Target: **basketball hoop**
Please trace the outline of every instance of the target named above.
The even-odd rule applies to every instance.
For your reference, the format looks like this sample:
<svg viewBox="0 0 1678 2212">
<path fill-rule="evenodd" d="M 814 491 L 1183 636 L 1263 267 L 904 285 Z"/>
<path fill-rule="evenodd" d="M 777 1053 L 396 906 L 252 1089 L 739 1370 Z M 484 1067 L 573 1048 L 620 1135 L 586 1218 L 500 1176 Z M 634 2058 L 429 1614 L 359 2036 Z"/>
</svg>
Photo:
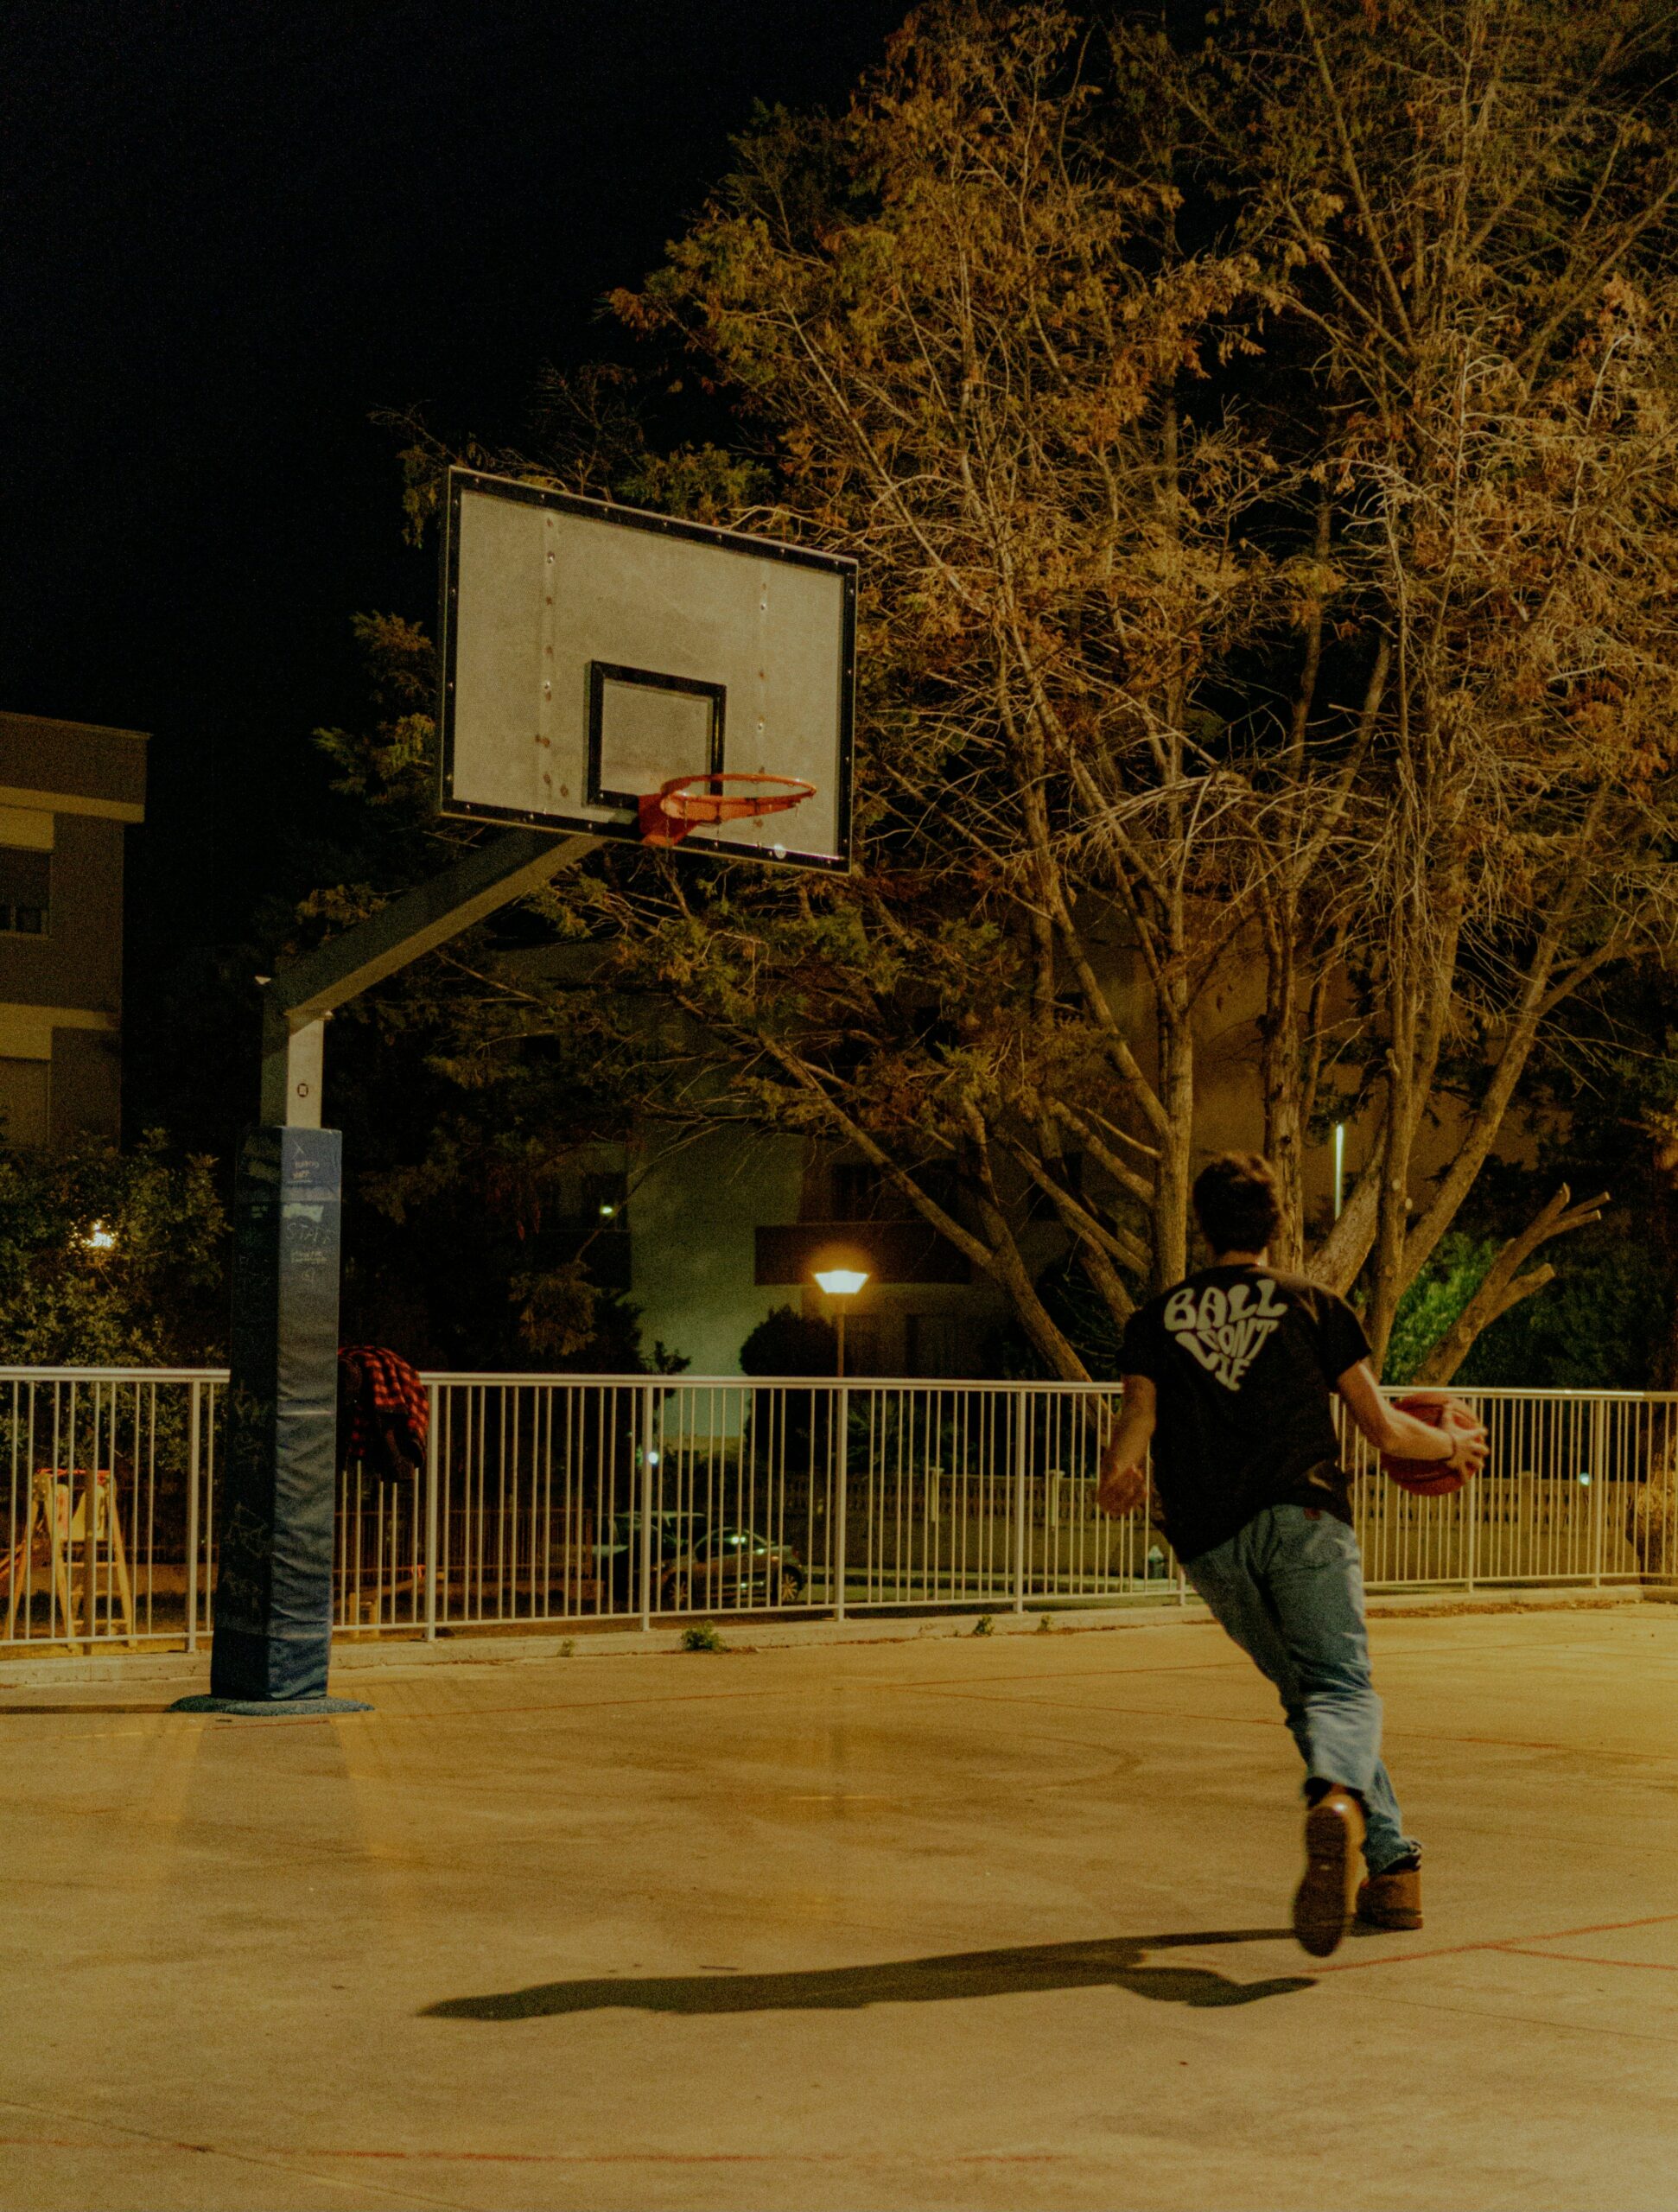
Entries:
<svg viewBox="0 0 1678 2212">
<path fill-rule="evenodd" d="M 817 786 L 803 779 L 766 773 L 704 772 L 669 779 L 655 792 L 642 796 L 638 804 L 642 842 L 654 849 L 675 848 L 697 826 L 763 816 L 786 810 L 815 796 Z M 723 786 L 752 786 L 749 790 L 725 790 Z"/>
<path fill-rule="evenodd" d="M 537 487 L 469 469 L 451 469 L 447 480 L 438 800 L 443 814 L 647 843 L 657 849 L 842 874 L 850 868 L 857 564 L 848 556 Z"/>
</svg>

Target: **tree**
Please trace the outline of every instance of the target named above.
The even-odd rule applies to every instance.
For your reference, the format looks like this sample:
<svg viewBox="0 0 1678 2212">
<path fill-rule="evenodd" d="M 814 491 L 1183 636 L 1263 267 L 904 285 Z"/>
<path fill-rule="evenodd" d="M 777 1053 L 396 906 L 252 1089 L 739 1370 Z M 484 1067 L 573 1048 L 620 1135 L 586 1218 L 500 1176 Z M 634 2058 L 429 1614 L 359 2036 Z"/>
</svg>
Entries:
<svg viewBox="0 0 1678 2212">
<path fill-rule="evenodd" d="M 785 900 L 734 879 L 652 919 L 639 881 L 609 912 L 620 939 L 734 1064 L 719 1103 L 849 1143 L 1007 1295 L 1041 1357 L 1070 1376 L 1083 1363 L 1038 1289 L 1025 1232 L 1035 1209 L 1059 1222 L 1114 1313 L 1185 1264 L 1198 1006 L 1243 919 L 1225 893 L 1243 783 L 1211 757 L 1208 688 L 1253 622 L 1269 565 L 1239 534 L 1264 472 L 1233 424 L 1183 398 L 1244 344 L 1265 291 L 1255 259 L 1183 246 L 1167 141 L 1151 136 L 1146 99 L 1127 103 L 1127 140 L 1078 60 L 1079 29 L 1065 11 L 950 8 L 911 19 L 878 81 L 836 124 L 771 118 L 742 144 L 740 169 L 643 294 L 618 304 L 643 329 L 676 331 L 732 389 L 773 454 L 781 499 L 768 518 L 861 556 L 867 747 L 858 781 L 868 867 L 860 881 Z M 1115 994 L 1115 959 L 1133 961 L 1150 1003 L 1145 1042 Z"/>
<path fill-rule="evenodd" d="M 1217 48 L 1185 66 L 1157 37 L 1117 36 L 1118 76 L 1100 88 L 1071 66 L 1072 24 L 1058 13 L 951 6 L 912 18 L 880 82 L 837 131 L 768 125 L 720 201 L 626 312 L 676 326 L 781 434 L 783 479 L 801 513 L 865 556 L 876 581 L 867 645 L 888 683 L 874 744 L 875 836 L 898 856 L 938 785 L 944 870 L 982 872 L 995 950 L 1013 966 L 976 1030 L 917 1087 L 950 1100 L 945 1150 L 964 1157 L 986 1233 L 971 1255 L 1005 1281 L 1034 1340 L 1064 1368 L 1068 1346 L 1019 1287 L 989 1160 L 1002 1152 L 1048 1197 L 1117 1313 L 1135 1275 L 1168 1279 L 1183 1265 L 1196 1007 L 1209 979 L 1262 941 L 1264 1124 L 1289 1197 L 1288 1257 L 1305 1246 L 1297 1157 L 1325 1084 L 1350 1062 L 1377 1123 L 1370 1163 L 1312 1263 L 1343 1289 L 1369 1264 L 1369 1320 L 1376 1344 L 1489 1158 L 1545 1021 L 1599 970 L 1669 935 L 1675 558 L 1670 289 L 1658 270 L 1678 169 L 1643 96 L 1668 30 L 1665 11 L 1629 6 L 1584 19 L 1524 0 L 1366 9 L 1277 2 L 1228 18 Z M 771 1058 L 853 1142 L 896 1167 L 856 1070 L 777 1039 Z M 1448 1351 L 1544 1279 L 1519 1270 L 1538 1244 L 1594 1217 L 1559 1195 L 1500 1252 Z M 1147 1075 L 1090 941 L 1117 921 L 1147 981 L 1158 1048 Z M 1102 1215 L 1058 1173 L 1069 1139 L 1147 1214 L 1145 1236 Z M 1449 1160 L 1418 1209 L 1417 1145 L 1443 1094 L 1473 1083 Z M 1204 201 L 1232 207 L 1211 250 L 1188 250 L 1179 179 L 1192 153 Z M 1361 1017 L 1325 1069 L 1332 993 L 1349 978 Z M 1266 435 L 1236 434 L 1243 404 Z"/>
<path fill-rule="evenodd" d="M 1341 1288 L 1369 1262 L 1370 1332 L 1384 1344 L 1399 1299 L 1448 1230 L 1490 1154 L 1546 1022 L 1597 973 L 1673 931 L 1671 740 L 1678 688 L 1675 643 L 1672 287 L 1663 270 L 1678 175 L 1667 93 L 1673 21 L 1667 8 L 1633 3 L 1582 12 L 1521 0 L 1370 7 L 1281 0 L 1248 11 L 1230 49 L 1186 93 L 1225 175 L 1241 181 L 1240 238 L 1298 258 L 1287 315 L 1318 393 L 1295 470 L 1318 489 L 1322 587 L 1313 594 L 1297 715 L 1310 720 L 1325 620 L 1366 674 L 1358 796 L 1350 848 L 1371 910 L 1351 949 L 1379 1058 L 1370 1069 L 1379 1128 L 1368 1166 L 1314 1264 Z M 1539 1243 L 1595 1216 L 1560 1192 L 1500 1253 L 1442 1357 L 1460 1358 L 1474 1332 L 1545 1278 L 1517 1272 Z M 1415 1213 L 1417 1143 L 1441 1092 L 1471 1081 L 1451 1155 Z M 1232 95 L 1256 125 L 1238 131 Z"/>
<path fill-rule="evenodd" d="M 1461 1215 L 1402 1302 L 1389 1364 L 1408 1351 L 1402 1379 L 1493 1383 L 1534 1382 L 1612 1388 L 1672 1388 L 1678 1344 L 1678 1147 L 1674 1145 L 1678 1084 L 1672 975 L 1651 961 L 1609 972 L 1573 999 L 1541 1041 L 1524 1084 L 1529 1160 L 1492 1164 Z M 1544 1269 L 1546 1294 L 1478 1335 L 1465 1353 L 1451 1325 L 1487 1281 L 1494 1260 L 1533 1220 L 1535 1196 L 1571 1176 L 1587 1183 L 1613 1181 L 1615 1202 L 1599 1225 L 1579 1229 Z M 1418 1307 L 1433 1306 L 1433 1326 L 1418 1329 Z"/>
<path fill-rule="evenodd" d="M 1122 21 L 1105 41 L 1068 10 L 942 0 L 917 12 L 843 117 L 761 117 L 712 201 L 620 315 L 735 407 L 732 442 L 660 451 L 600 379 L 551 408 L 551 445 L 502 467 L 855 550 L 863 563 L 858 876 L 820 884 L 614 853 L 544 902 L 550 926 L 595 948 L 590 989 L 513 991 L 486 967 L 456 1007 L 479 1051 L 557 1037 L 634 1076 L 639 1109 L 672 1128 L 728 1119 L 809 1131 L 853 1147 L 1006 1293 L 1039 1358 L 1071 1377 L 1084 1366 L 1042 1287 L 1034 1218 L 1056 1224 L 1115 1322 L 1187 1262 L 1187 1198 L 1211 995 L 1258 976 L 1259 1092 L 1288 1203 L 1283 1249 L 1342 1289 L 1362 1282 L 1376 1345 L 1478 1183 L 1549 1027 L 1593 982 L 1672 933 L 1673 363 L 1666 251 L 1677 169 L 1666 117 L 1666 11 L 1626 0 L 1586 16 L 1540 0 L 1250 0 L 1192 53 Z M 1338 1223 L 1305 1219 L 1302 1149 L 1325 1115 L 1361 1116 L 1372 1149 Z M 1592 1212 L 1553 1198 L 1493 1258 L 1468 1333 L 1543 1281 L 1526 1256 Z M 412 453 L 412 507 L 424 513 L 441 454 L 422 442 Z"/>
<path fill-rule="evenodd" d="M 748 1333 L 740 1354 L 741 1371 L 749 1376 L 810 1376 L 833 1372 L 836 1365 L 836 1335 L 832 1325 L 818 1318 L 803 1316 L 788 1306 L 776 1308 Z"/>
<path fill-rule="evenodd" d="M 0 1152 L 0 1344 L 9 1364 L 168 1367 L 225 1359 L 226 1341 L 226 1220 L 215 1186 L 215 1162 L 207 1158 L 174 1159 L 160 1133 L 153 1132 L 130 1154 L 92 1141 L 64 1153 Z"/>
</svg>

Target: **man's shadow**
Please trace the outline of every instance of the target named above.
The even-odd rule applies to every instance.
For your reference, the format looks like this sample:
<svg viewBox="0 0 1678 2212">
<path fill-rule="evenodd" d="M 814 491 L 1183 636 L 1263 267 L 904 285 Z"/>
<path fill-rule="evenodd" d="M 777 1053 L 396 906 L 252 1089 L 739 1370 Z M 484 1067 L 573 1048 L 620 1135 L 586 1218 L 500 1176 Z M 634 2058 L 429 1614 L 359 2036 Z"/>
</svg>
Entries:
<svg viewBox="0 0 1678 2212">
<path fill-rule="evenodd" d="M 877 2004 L 930 2002 L 1109 1986 L 1153 2000 L 1202 2007 L 1241 2005 L 1314 1986 L 1309 1976 L 1291 1975 L 1243 1983 L 1202 1967 L 1155 1967 L 1141 1963 L 1150 1951 L 1291 1939 L 1290 1929 L 1196 1932 L 1014 1948 L 833 1968 L 734 1975 L 724 1973 L 641 1979 L 604 1977 L 562 1981 L 445 2000 L 425 2008 L 422 2017 L 492 2021 L 526 2019 L 618 2008 L 687 2015 L 859 2009 Z"/>
</svg>

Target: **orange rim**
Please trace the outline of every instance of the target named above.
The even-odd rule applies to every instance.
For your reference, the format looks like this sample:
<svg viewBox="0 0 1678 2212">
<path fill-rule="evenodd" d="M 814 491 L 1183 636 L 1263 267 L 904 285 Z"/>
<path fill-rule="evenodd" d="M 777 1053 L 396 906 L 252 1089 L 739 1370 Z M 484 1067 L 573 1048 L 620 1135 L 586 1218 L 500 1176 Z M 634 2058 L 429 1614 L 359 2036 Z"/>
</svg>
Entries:
<svg viewBox="0 0 1678 2212">
<path fill-rule="evenodd" d="M 701 773 L 668 779 L 657 792 L 643 796 L 639 805 L 643 841 L 652 846 L 669 847 L 679 843 L 694 827 L 765 816 L 788 810 L 815 796 L 817 786 L 803 779 L 764 773 L 724 772 Z M 752 791 L 724 791 L 723 785 L 751 785 Z"/>
</svg>

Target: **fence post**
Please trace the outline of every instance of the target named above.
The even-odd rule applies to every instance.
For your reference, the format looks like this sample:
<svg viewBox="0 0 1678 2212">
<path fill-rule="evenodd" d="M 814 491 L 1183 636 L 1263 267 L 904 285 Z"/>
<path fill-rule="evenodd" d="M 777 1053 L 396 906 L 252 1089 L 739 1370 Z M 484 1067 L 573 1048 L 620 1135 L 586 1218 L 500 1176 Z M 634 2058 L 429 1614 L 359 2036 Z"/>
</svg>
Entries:
<svg viewBox="0 0 1678 2212">
<path fill-rule="evenodd" d="M 423 1536 L 425 1599 L 424 1641 L 434 1643 L 437 1635 L 438 1538 L 440 1507 L 439 1489 L 439 1428 L 442 1411 L 440 1387 L 433 1383 L 429 1389 L 429 1409 L 427 1444 L 425 1521 Z"/>
<path fill-rule="evenodd" d="M 1604 1509 L 1603 1494 L 1605 1483 L 1606 1409 L 1606 1401 L 1599 1396 L 1592 1402 L 1590 1482 L 1592 1494 L 1592 1586 L 1600 1587 L 1603 1579 L 1604 1558 Z"/>
<path fill-rule="evenodd" d="M 652 1523 L 654 1484 L 653 1440 L 654 1393 L 650 1386 L 642 1390 L 640 1512 L 639 1516 L 640 1581 L 641 1600 L 640 1624 L 644 1631 L 650 1631 L 651 1620 Z"/>
<path fill-rule="evenodd" d="M 1492 1457 L 1489 1452 L 1485 1468 L 1481 1476 L 1466 1484 L 1459 1494 L 1463 1502 L 1462 1509 L 1467 1523 L 1465 1536 L 1465 1588 L 1470 1593 L 1476 1588 L 1479 1529 L 1482 1515 L 1482 1482 L 1484 1476 L 1492 1466 Z M 1488 1407 L 1483 1399 L 1480 1403 L 1483 1418 L 1495 1412 L 1495 1406 Z M 1492 1440 L 1490 1421 L 1487 1419 L 1488 1440 Z"/>
<path fill-rule="evenodd" d="M 202 1382 L 194 1380 L 190 1385 L 188 1464 L 187 1494 L 186 1569 L 187 1651 L 195 1653 L 198 1648 L 198 1554 L 199 1544 Z"/>
<path fill-rule="evenodd" d="M 837 1389 L 836 1433 L 829 1456 L 833 1491 L 829 1517 L 830 1573 L 833 1579 L 835 1596 L 835 1618 L 842 1622 L 847 1618 L 846 1594 L 848 1567 L 849 1430 L 849 1387 L 842 1382 Z"/>
<path fill-rule="evenodd" d="M 1014 1583 L 1013 1611 L 1018 1616 L 1025 1611 L 1026 1541 L 1027 1497 L 1028 1440 L 1029 1432 L 1027 1386 L 1017 1386 L 1015 1399 L 1016 1432 L 1015 1440 Z"/>
</svg>

